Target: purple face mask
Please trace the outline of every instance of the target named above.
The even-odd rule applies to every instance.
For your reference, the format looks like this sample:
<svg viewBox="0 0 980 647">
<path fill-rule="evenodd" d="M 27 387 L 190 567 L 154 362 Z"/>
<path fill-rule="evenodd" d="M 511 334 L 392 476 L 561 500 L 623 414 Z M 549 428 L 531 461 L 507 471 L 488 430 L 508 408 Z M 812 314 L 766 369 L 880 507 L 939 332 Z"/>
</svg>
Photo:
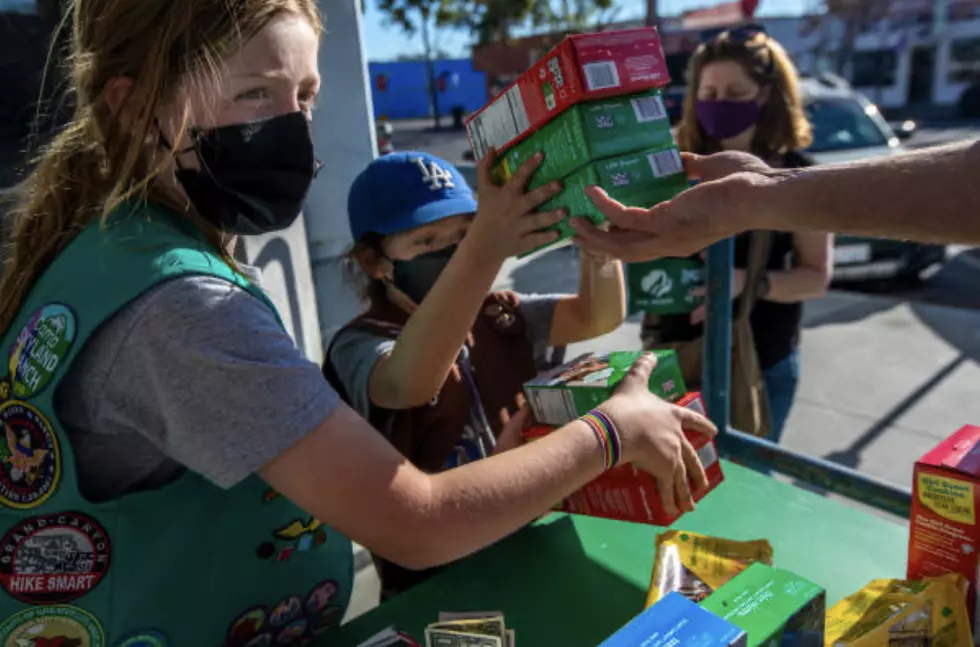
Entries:
<svg viewBox="0 0 980 647">
<path fill-rule="evenodd" d="M 757 123 L 759 118 L 760 108 L 756 100 L 741 101 L 719 100 L 699 100 L 695 103 L 695 109 L 697 120 L 709 137 L 718 140 L 725 140 L 740 134 Z"/>
</svg>

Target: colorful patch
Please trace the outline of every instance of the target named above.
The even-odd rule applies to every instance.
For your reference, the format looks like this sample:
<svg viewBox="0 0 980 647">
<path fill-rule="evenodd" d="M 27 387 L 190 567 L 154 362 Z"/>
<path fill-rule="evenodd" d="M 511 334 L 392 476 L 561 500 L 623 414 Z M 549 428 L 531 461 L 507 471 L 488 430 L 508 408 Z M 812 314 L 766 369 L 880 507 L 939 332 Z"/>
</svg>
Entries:
<svg viewBox="0 0 980 647">
<path fill-rule="evenodd" d="M 52 303 L 43 306 L 36 311 L 18 335 L 16 340 L 9 351 L 9 367 L 11 387 L 11 397 L 24 399 L 32 397 L 44 389 L 51 381 L 59 366 L 71 347 L 76 335 L 76 321 L 74 313 L 68 306 L 58 303 Z"/>
<path fill-rule="evenodd" d="M 164 635 L 155 631 L 145 631 L 130 636 L 116 643 L 115 647 L 168 647 L 169 643 Z"/>
<path fill-rule="evenodd" d="M 47 419 L 36 408 L 24 402 L 12 400 L 0 404 L 0 425 L 3 437 L 0 441 L 0 504 L 19 509 L 35 508 L 45 502 L 56 490 L 60 480 L 61 458 L 57 437 Z"/>
<path fill-rule="evenodd" d="M 256 553 L 259 558 L 266 559 L 276 556 L 278 562 L 287 562 L 295 552 L 306 552 L 325 543 L 327 539 L 327 534 L 320 521 L 314 518 L 310 518 L 306 521 L 297 519 L 285 526 L 274 531 L 276 542 L 265 542 L 257 548 Z"/>
<path fill-rule="evenodd" d="M 281 627 L 286 625 L 303 616 L 304 611 L 303 604 L 299 597 L 293 596 L 279 602 L 270 612 L 268 622 L 273 627 Z"/>
<path fill-rule="evenodd" d="M 83 514 L 72 512 L 60 512 L 28 518 L 11 529 L 0 541 L 0 587 L 14 598 L 25 603 L 39 605 L 65 603 L 85 595 L 102 580 L 110 565 L 110 544 L 108 536 L 98 522 Z"/>
<path fill-rule="evenodd" d="M 85 610 L 71 606 L 40 606 L 27 608 L 0 623 L 0 647 L 105 647 L 104 633 L 97 619 Z"/>
<path fill-rule="evenodd" d="M 305 602 L 306 612 L 309 617 L 314 616 L 325 608 L 330 602 L 337 591 L 337 583 L 333 580 L 327 580 L 315 586 L 307 597 Z"/>
<path fill-rule="evenodd" d="M 266 624 L 267 616 L 266 610 L 262 607 L 255 607 L 247 610 L 232 622 L 229 628 L 227 642 L 230 647 L 254 647 L 251 642 L 260 637 L 260 633 Z"/>
<path fill-rule="evenodd" d="M 309 644 L 314 636 L 339 625 L 343 616 L 343 608 L 338 605 L 331 605 L 326 603 L 336 592 L 336 583 L 329 580 L 316 586 L 307 597 L 305 603 L 297 596 L 290 596 L 281 600 L 269 611 L 264 607 L 252 607 L 232 622 L 228 630 L 226 647 L 296 647 Z"/>
</svg>

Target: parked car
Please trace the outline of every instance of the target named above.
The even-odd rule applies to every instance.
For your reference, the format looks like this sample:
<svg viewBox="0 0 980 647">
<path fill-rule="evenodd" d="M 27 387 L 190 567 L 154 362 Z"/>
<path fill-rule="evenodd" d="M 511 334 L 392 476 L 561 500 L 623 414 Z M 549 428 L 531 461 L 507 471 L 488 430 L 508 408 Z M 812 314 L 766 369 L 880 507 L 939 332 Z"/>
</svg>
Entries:
<svg viewBox="0 0 980 647">
<path fill-rule="evenodd" d="M 802 82 L 807 114 L 813 125 L 814 141 L 809 150 L 818 163 L 832 163 L 893 155 L 905 151 L 902 141 L 914 135 L 914 122 L 904 122 L 894 128 L 884 120 L 876 106 L 841 79 L 830 74 L 818 77 L 804 77 Z M 838 235 L 835 239 L 834 257 L 835 265 L 833 278 L 835 282 L 878 280 L 917 280 L 923 270 L 946 261 L 946 246 Z"/>
</svg>

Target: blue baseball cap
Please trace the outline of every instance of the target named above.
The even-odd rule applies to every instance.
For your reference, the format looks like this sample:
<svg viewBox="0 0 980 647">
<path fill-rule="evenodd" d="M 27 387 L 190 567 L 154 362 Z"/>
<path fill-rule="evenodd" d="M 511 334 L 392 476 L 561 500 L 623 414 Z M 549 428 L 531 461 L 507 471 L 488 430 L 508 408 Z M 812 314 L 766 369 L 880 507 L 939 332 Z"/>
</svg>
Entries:
<svg viewBox="0 0 980 647">
<path fill-rule="evenodd" d="M 403 151 L 382 156 L 370 163 L 353 182 L 348 196 L 348 213 L 351 232 L 355 242 L 362 240 L 366 234 L 373 232 L 383 235 L 396 234 L 449 217 L 477 212 L 477 204 L 473 192 L 458 169 L 444 160 L 424 152 Z"/>
</svg>

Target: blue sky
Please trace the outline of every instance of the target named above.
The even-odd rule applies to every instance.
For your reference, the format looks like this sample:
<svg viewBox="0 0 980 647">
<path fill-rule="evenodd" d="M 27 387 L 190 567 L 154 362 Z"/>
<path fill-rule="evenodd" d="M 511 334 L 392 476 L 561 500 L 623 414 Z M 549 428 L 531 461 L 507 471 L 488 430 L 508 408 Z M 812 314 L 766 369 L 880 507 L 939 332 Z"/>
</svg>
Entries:
<svg viewBox="0 0 980 647">
<path fill-rule="evenodd" d="M 382 14 L 376 8 L 374 0 L 365 0 L 368 7 L 365 16 L 364 30 L 369 60 L 375 61 L 392 59 L 402 54 L 422 53 L 421 41 L 417 36 L 410 38 L 405 36 L 396 28 L 386 25 Z M 795 15 L 803 13 L 806 7 L 814 4 L 805 0 L 760 0 L 758 15 Z M 674 15 L 690 9 L 717 4 L 719 0 L 659 0 L 660 12 L 664 15 Z M 461 33 L 442 33 L 440 37 L 443 50 L 454 56 L 466 56 L 467 36 Z M 618 5 L 621 9 L 619 18 L 630 18 L 642 15 L 645 10 L 645 0 L 619 0 Z"/>
</svg>

